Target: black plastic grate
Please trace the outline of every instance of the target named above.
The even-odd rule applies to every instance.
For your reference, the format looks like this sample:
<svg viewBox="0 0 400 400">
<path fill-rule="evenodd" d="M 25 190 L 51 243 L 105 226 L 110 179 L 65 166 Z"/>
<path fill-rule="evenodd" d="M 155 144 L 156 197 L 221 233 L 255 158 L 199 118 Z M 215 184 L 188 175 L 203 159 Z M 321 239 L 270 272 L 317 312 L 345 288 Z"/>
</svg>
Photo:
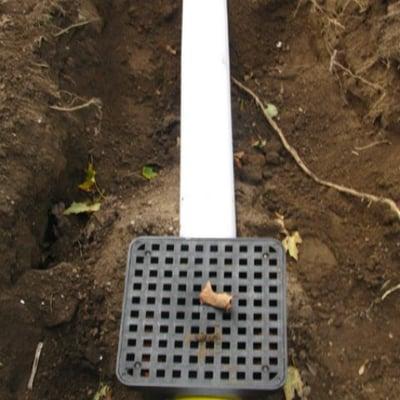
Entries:
<svg viewBox="0 0 400 400">
<path fill-rule="evenodd" d="M 131 245 L 129 252 L 118 356 L 117 375 L 124 385 L 139 387 L 170 388 L 196 391 L 204 394 L 234 391 L 275 390 L 284 384 L 287 366 L 285 258 L 280 242 L 270 239 L 248 239 L 220 240 L 147 237 L 135 240 Z M 232 311 L 228 313 L 200 304 L 199 295 L 202 287 L 209 279 L 215 291 L 232 293 L 234 297 Z"/>
</svg>

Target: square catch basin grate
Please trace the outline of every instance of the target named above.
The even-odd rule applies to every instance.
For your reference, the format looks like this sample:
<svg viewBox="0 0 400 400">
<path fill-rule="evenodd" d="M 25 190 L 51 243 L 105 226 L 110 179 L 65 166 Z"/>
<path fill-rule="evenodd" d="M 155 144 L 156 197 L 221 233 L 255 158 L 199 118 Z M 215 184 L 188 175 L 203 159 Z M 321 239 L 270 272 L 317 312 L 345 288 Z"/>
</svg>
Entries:
<svg viewBox="0 0 400 400">
<path fill-rule="evenodd" d="M 188 239 L 161 237 L 145 237 L 136 240 L 130 245 L 120 336 L 117 366 L 117 374 L 122 384 L 140 388 L 173 389 L 192 393 L 213 394 L 276 390 L 282 386 L 286 377 L 287 362 L 285 256 L 281 244 L 273 239 L 234 239 L 230 240 Z M 225 312 L 200 304 L 199 297 L 202 287 L 209 279 L 215 291 L 232 293 L 233 297 L 232 312 Z"/>
</svg>

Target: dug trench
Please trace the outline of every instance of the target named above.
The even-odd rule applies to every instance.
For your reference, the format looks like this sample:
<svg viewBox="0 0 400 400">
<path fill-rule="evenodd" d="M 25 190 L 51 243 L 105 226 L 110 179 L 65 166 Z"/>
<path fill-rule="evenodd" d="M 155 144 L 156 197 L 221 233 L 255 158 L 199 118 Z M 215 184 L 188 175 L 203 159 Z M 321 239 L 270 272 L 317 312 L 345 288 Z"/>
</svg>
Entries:
<svg viewBox="0 0 400 400">
<path fill-rule="evenodd" d="M 131 240 L 140 235 L 178 235 L 179 159 L 179 76 L 181 3 L 173 0 L 140 2 L 132 0 L 83 1 L 8 1 L 0 3 L 2 50 L 0 176 L 1 265 L 0 276 L 0 399 L 93 399 L 101 382 L 109 386 L 112 400 L 141 397 L 120 385 L 114 375 L 127 249 Z M 300 232 L 303 238 L 298 262 L 289 259 L 289 362 L 299 370 L 305 387 L 303 398 L 383 399 L 399 397 L 400 332 L 398 292 L 381 300 L 383 293 L 400 282 L 399 222 L 384 207 L 364 203 L 320 186 L 307 178 L 292 160 L 249 96 L 232 86 L 236 162 L 236 188 L 239 236 L 273 237 L 283 239 L 276 214 L 284 215 L 287 230 Z M 280 111 L 277 122 L 305 161 L 320 177 L 399 201 L 399 135 L 397 121 L 398 54 L 377 47 L 369 35 L 380 30 L 391 37 L 393 5 L 378 1 L 363 9 L 355 2 L 343 10 L 340 1 L 321 2 L 320 9 L 307 2 L 273 1 L 230 1 L 232 73 Z M 94 163 L 102 210 L 87 216 L 64 216 L 62 211 L 74 201 L 88 200 L 88 195 L 78 189 L 89 161 Z M 368 63 L 368 79 L 385 88 L 385 98 L 370 85 L 332 66 L 332 54 L 326 43 L 338 50 L 334 61 L 353 71 Z M 26 389 L 37 343 L 44 343 L 32 392 Z M 146 164 L 156 165 L 159 175 L 149 182 L 140 174 Z M 385 142 L 360 151 L 368 143 Z M 73 27 L 79 20 L 90 23 Z"/>
</svg>

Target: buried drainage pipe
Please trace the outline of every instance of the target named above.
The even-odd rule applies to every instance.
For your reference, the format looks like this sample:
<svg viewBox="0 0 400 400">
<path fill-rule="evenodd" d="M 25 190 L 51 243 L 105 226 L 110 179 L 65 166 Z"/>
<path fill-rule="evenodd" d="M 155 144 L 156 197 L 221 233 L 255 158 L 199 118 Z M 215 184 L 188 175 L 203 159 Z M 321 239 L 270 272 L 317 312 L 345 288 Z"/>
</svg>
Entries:
<svg viewBox="0 0 400 400">
<path fill-rule="evenodd" d="M 181 104 L 181 171 L 180 216 L 180 236 L 188 238 L 235 238 L 236 232 L 232 132 L 229 48 L 228 19 L 227 0 L 183 0 Z"/>
<path fill-rule="evenodd" d="M 180 236 L 190 238 L 236 238 L 236 220 L 234 186 L 230 74 L 228 19 L 227 0 L 183 0 L 181 99 L 181 145 Z M 212 398 L 197 397 L 180 398 L 183 400 L 203 400 Z"/>
<path fill-rule="evenodd" d="M 285 258 L 281 243 L 269 238 L 236 239 L 236 228 L 233 159 L 227 0 L 183 0 L 182 90 L 181 131 L 181 161 L 180 238 L 156 237 L 141 237 L 132 242 L 129 251 L 117 365 L 117 376 L 124 385 L 154 390 L 166 390 L 168 394 L 206 394 L 212 397 L 180 397 L 180 400 L 237 399 L 236 394 L 251 394 L 279 389 L 285 380 L 287 367 Z M 219 312 L 202 307 L 202 303 L 215 307 L 216 303 L 205 301 L 204 290 L 207 286 L 222 296 L 232 298 L 227 292 L 236 292 L 235 308 L 232 313 L 225 305 Z M 243 342 L 238 342 L 236 336 L 253 334 L 254 338 L 242 336 Z M 150 390 L 145 394 L 155 394 Z"/>
</svg>

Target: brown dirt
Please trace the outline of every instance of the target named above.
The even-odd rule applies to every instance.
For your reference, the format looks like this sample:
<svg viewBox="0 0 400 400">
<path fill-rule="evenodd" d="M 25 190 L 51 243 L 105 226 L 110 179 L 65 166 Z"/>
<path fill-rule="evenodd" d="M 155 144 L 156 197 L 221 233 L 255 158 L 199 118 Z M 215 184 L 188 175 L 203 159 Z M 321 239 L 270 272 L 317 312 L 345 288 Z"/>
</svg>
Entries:
<svg viewBox="0 0 400 400">
<path fill-rule="evenodd" d="M 155 0 L 143 2 L 132 0 L 4 0 L 0 2 L 0 328 L 0 398 L 5 400 L 28 399 L 92 399 L 100 381 L 111 385 L 113 400 L 141 397 L 118 384 L 114 372 L 127 246 L 138 235 L 178 235 L 179 143 L 179 63 L 181 2 Z M 300 369 L 309 399 L 391 399 L 400 397 L 400 336 L 398 292 L 377 303 L 384 291 L 400 282 L 400 223 L 383 207 L 370 205 L 321 187 L 305 177 L 280 144 L 249 97 L 233 88 L 235 151 L 244 151 L 243 166 L 237 169 L 238 224 L 240 236 L 280 236 L 274 220 L 276 211 L 284 215 L 289 231 L 299 230 L 303 237 L 299 263 L 289 262 L 289 339 L 290 363 Z M 321 177 L 362 190 L 400 200 L 399 17 L 399 1 L 352 1 L 328 0 L 317 2 L 270 1 L 230 0 L 232 72 L 280 111 L 278 123 L 309 166 Z M 86 198 L 77 188 L 88 160 L 94 160 L 100 187 L 107 193 L 101 211 L 89 217 L 62 217 L 62 209 L 72 201 Z M 25 390 L 37 342 L 45 342 L 33 392 Z M 48 107 L 78 105 L 92 98 L 101 99 L 102 108 L 92 106 L 77 112 L 60 112 Z M 141 178 L 141 168 L 146 162 L 158 165 L 160 176 L 150 183 Z M 53 36 L 81 18 L 96 19 L 94 23 Z M 384 138 L 392 143 L 359 151 L 354 149 Z M 261 152 L 251 146 L 260 137 L 268 142 Z M 332 60 L 354 73 L 352 77 L 337 65 L 329 71 Z M 359 376 L 359 368 L 365 364 L 365 373 Z"/>
</svg>

